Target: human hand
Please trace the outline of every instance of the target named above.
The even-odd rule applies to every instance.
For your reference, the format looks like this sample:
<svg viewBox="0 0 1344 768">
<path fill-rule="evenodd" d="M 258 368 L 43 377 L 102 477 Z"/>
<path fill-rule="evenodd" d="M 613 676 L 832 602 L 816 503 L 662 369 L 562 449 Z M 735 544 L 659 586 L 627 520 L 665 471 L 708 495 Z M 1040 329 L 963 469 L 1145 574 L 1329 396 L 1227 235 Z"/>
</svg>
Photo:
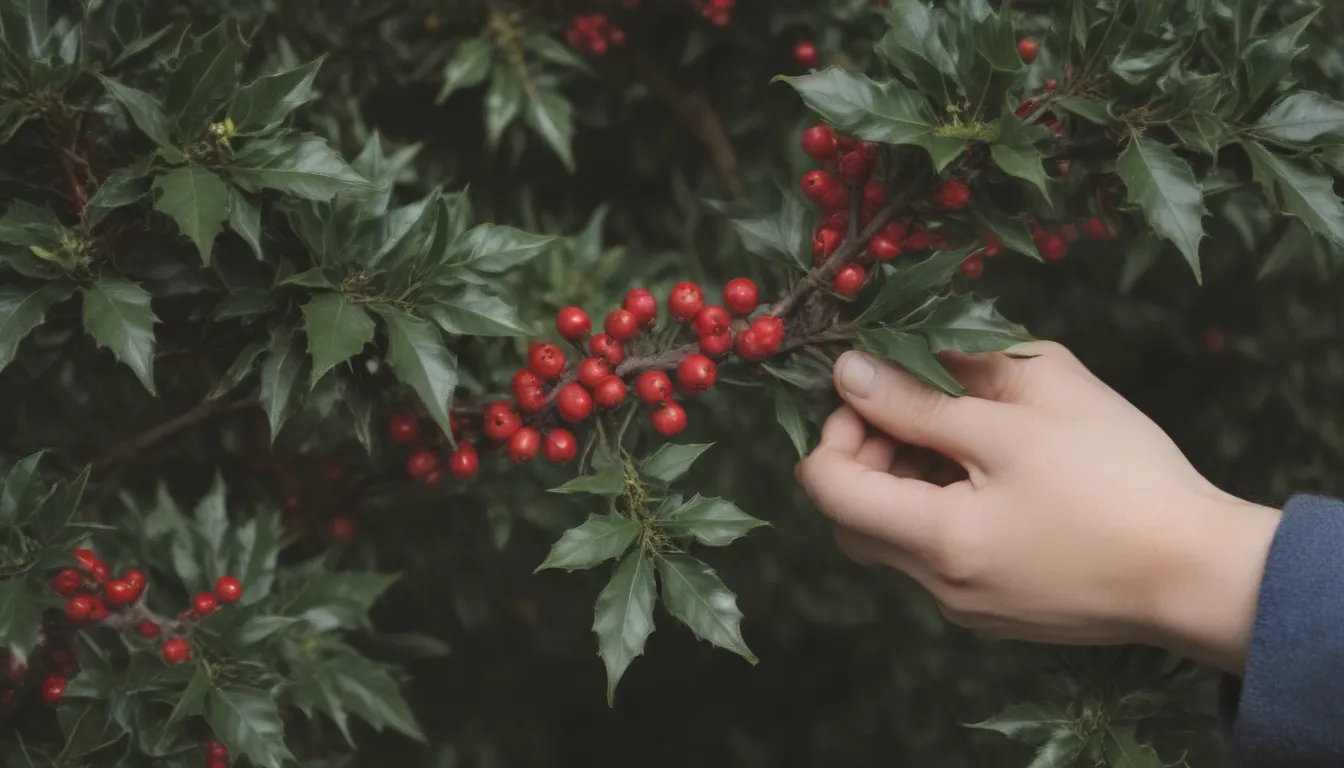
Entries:
<svg viewBox="0 0 1344 768">
<path fill-rule="evenodd" d="M 931 592 L 950 621 L 998 636 L 1065 644 L 1153 643 L 1235 673 L 1242 671 L 1266 557 L 1280 511 L 1237 500 L 1203 479 L 1159 426 L 1095 377 L 1061 345 L 1036 342 L 1014 351 L 1036 356 L 1019 360 L 1000 354 L 942 356 L 946 366 L 971 394 L 955 399 L 922 384 L 902 370 L 859 353 L 847 353 L 835 365 L 836 387 L 847 403 L 826 422 L 819 446 L 797 468 L 808 496 L 834 521 L 839 546 L 856 561 L 899 568 Z"/>
</svg>

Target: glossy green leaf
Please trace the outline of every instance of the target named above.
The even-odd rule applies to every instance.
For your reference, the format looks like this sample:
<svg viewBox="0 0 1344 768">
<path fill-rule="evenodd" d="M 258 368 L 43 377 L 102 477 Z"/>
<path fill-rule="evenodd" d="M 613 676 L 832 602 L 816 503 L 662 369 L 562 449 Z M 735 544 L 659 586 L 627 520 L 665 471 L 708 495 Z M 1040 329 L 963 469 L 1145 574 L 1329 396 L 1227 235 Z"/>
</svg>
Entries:
<svg viewBox="0 0 1344 768">
<path fill-rule="evenodd" d="M 742 638 L 740 626 L 742 614 L 737 605 L 736 595 L 727 588 L 714 570 L 699 560 L 684 554 L 670 554 L 658 556 L 658 569 L 662 585 L 663 600 L 668 612 L 692 630 L 698 637 L 741 656 L 754 665 L 757 660 Z"/>
<path fill-rule="evenodd" d="M 621 469 L 613 464 L 596 469 L 592 474 L 577 477 L 555 488 L 550 489 L 551 493 L 569 494 L 576 493 L 582 493 L 605 496 L 613 496 L 622 492 L 625 488 L 625 478 Z"/>
<path fill-rule="evenodd" d="M 855 327 L 864 327 L 876 321 L 895 318 L 915 308 L 932 293 L 936 293 L 949 284 L 957 273 L 959 266 L 970 255 L 970 249 L 936 252 L 918 263 L 900 262 L 888 275 L 871 303 L 851 324 Z"/>
<path fill-rule="evenodd" d="M 262 407 L 267 416 L 273 442 L 293 411 L 297 384 L 301 376 L 305 354 L 303 344 L 294 328 L 287 326 L 278 326 L 272 329 L 270 344 L 260 368 L 260 398 Z"/>
<path fill-rule="evenodd" d="M 231 179 L 248 191 L 257 192 L 264 189 L 270 189 L 301 198 L 313 200 L 330 200 L 333 196 L 345 192 L 370 193 L 375 187 L 353 170 L 336 151 L 322 139 L 310 134 L 249 141 L 235 157 L 228 170 Z"/>
<path fill-rule="evenodd" d="M 35 511 L 32 507 L 37 497 L 43 490 L 37 470 L 45 452 L 37 452 L 16 461 L 9 469 L 0 485 L 0 525 L 14 525 L 19 521 L 26 518 Z"/>
<path fill-rule="evenodd" d="M 1255 123 L 1253 130 L 1259 137 L 1281 142 L 1303 144 L 1315 142 L 1325 139 L 1344 140 L 1344 104 L 1319 93 L 1311 92 L 1296 92 L 1288 95 L 1279 101 Z"/>
<path fill-rule="evenodd" d="M 1030 230 L 1023 220 L 1009 215 L 998 208 L 982 201 L 977 201 L 971 212 L 981 229 L 996 236 L 1006 248 L 1028 256 L 1038 261 L 1043 260 L 1036 246 Z"/>
<path fill-rule="evenodd" d="M 398 310 L 383 307 L 376 310 L 384 319 L 389 345 L 387 359 L 395 375 L 418 395 L 426 410 L 444 432 L 448 434 L 452 432 L 449 411 L 458 380 L 457 359 L 444 344 L 439 331 L 431 324 Z"/>
<path fill-rule="evenodd" d="M 640 466 L 640 474 L 650 479 L 669 484 L 674 482 L 686 474 L 692 465 L 704 452 L 713 447 L 714 443 L 700 444 L 680 444 L 666 443 L 645 459 Z"/>
<path fill-rule="evenodd" d="M 373 341 L 375 329 L 374 321 L 363 307 L 350 303 L 341 293 L 324 293 L 316 296 L 303 306 L 304 329 L 308 342 L 308 350 L 313 360 L 310 378 L 310 388 L 331 369 L 357 354 Z"/>
<path fill-rule="evenodd" d="M 1055 100 L 1051 104 L 1097 125 L 1106 126 L 1111 124 L 1113 120 L 1109 113 L 1107 102 L 1098 98 L 1082 96 L 1073 96 Z"/>
<path fill-rule="evenodd" d="M 98 78 L 111 97 L 125 108 L 132 121 L 140 131 L 158 146 L 164 148 L 173 148 L 173 133 L 170 122 L 165 113 L 163 105 L 152 95 L 123 84 L 113 79 L 100 74 Z"/>
<path fill-rule="evenodd" d="M 485 121 L 487 140 L 492 147 L 497 146 L 505 130 L 520 114 L 527 98 L 523 82 L 516 71 L 510 66 L 498 66 L 493 68 L 493 74 L 485 98 Z"/>
<path fill-rule="evenodd" d="M 562 161 L 566 168 L 572 171 L 575 166 L 571 147 L 574 133 L 573 107 L 569 100 L 560 92 L 550 89 L 540 89 L 529 95 L 523 109 L 523 119 L 526 125 L 544 140 Z"/>
<path fill-rule="evenodd" d="M 368 613 L 372 606 L 397 580 L 398 576 L 368 572 L 350 571 L 323 572 L 315 576 L 305 578 L 297 593 L 286 602 L 288 614 L 301 616 L 315 632 L 327 632 L 338 629 L 363 629 L 370 625 Z"/>
<path fill-rule="evenodd" d="M 1223 120 L 1215 115 L 1198 112 L 1192 112 L 1183 116 L 1171 124 L 1171 129 L 1185 148 L 1200 152 L 1216 159 L 1219 150 L 1231 140 L 1232 132 Z"/>
<path fill-rule="evenodd" d="M 790 267 L 807 270 L 811 263 L 811 243 L 813 228 L 812 213 L 797 195 L 790 194 L 785 196 L 777 211 L 753 218 L 735 218 L 730 220 L 748 252 Z"/>
<path fill-rule="evenodd" d="M 137 284 L 117 278 L 104 278 L 82 287 L 84 328 L 100 347 L 108 348 L 119 361 L 129 366 L 149 392 L 156 393 L 153 375 L 155 344 L 154 326 L 159 322 L 150 305 L 150 295 Z"/>
<path fill-rule="evenodd" d="M 523 264 L 540 254 L 556 241 L 556 237 L 531 233 L 511 226 L 488 223 L 482 223 L 466 231 L 453 244 L 451 250 L 454 263 L 487 273 L 500 273 Z"/>
<path fill-rule="evenodd" d="M 1027 768 L 1071 768 L 1086 745 L 1082 737 L 1074 731 L 1070 730 L 1061 732 L 1040 747 L 1036 752 Z"/>
<path fill-rule="evenodd" d="M 235 685 L 210 691 L 206 698 L 205 716 L 215 739 L 225 744 L 232 756 L 246 757 L 252 764 L 261 768 L 279 768 L 294 758 L 284 742 L 284 727 L 276 697 L 261 689 Z"/>
<path fill-rule="evenodd" d="M 85 218 L 90 228 L 100 223 L 111 211 L 136 203 L 150 192 L 150 180 L 136 169 L 120 169 L 110 174 L 100 182 L 95 192 L 88 200 L 85 206 Z"/>
<path fill-rule="evenodd" d="M 1128 189 L 1130 201 L 1140 207 L 1146 219 L 1158 234 L 1174 243 L 1185 258 L 1197 280 L 1201 279 L 1199 244 L 1204 235 L 1202 221 L 1205 211 L 1202 191 L 1188 163 L 1158 141 L 1134 137 L 1120 155 L 1117 164 L 1117 171 Z"/>
<path fill-rule="evenodd" d="M 196 667 L 195 671 L 189 682 L 178 697 L 167 720 L 167 724 L 171 724 L 192 716 L 204 714 L 205 700 L 214 687 L 209 671 L 204 667 Z"/>
<path fill-rule="evenodd" d="M 298 623 L 301 620 L 295 617 L 270 615 L 257 615 L 251 617 L 244 622 L 231 637 L 238 645 L 243 647 L 262 642 Z"/>
<path fill-rule="evenodd" d="M 73 293 L 73 287 L 63 281 L 54 281 L 32 286 L 24 286 L 13 282 L 0 286 L 0 371 L 15 360 L 20 342 L 45 321 L 47 311 L 53 306 L 69 298 Z"/>
<path fill-rule="evenodd" d="M 927 6 L 917 0 L 896 0 L 888 12 L 891 27 L 875 47 L 878 54 L 890 62 L 928 94 L 938 96 L 944 104 L 952 101 L 946 81 L 956 82 L 958 73 L 955 59 L 943 42 L 938 16 Z"/>
<path fill-rule="evenodd" d="M 791 441 L 800 459 L 808 455 L 810 444 L 810 437 L 802 396 L 791 388 L 778 386 L 773 393 L 776 419 Z"/>
<path fill-rule="evenodd" d="M 997 311 L 993 300 L 982 299 L 972 295 L 954 295 L 941 300 L 927 318 L 914 327 L 927 340 L 933 353 L 950 350 L 973 354 L 1002 351 L 1032 340 L 1032 336 L 1022 327 L 1010 322 Z"/>
<path fill-rule="evenodd" d="M 313 81 L 322 62 L 320 58 L 300 66 L 266 75 L 242 87 L 232 99 L 226 114 L 234 121 L 237 130 L 242 133 L 260 132 L 276 126 L 295 110 L 313 98 Z"/>
<path fill-rule="evenodd" d="M 703 497 L 698 494 L 687 502 L 658 519 L 659 526 L 670 535 L 680 537 L 690 536 L 700 543 L 709 546 L 725 546 L 746 535 L 752 530 L 769 524 L 745 513 L 729 500 Z"/>
<path fill-rule="evenodd" d="M 621 557 L 638 538 L 643 529 L 641 523 L 633 518 L 613 515 L 590 515 L 584 523 L 565 531 L 552 547 L 546 559 L 537 567 L 536 571 L 554 568 L 560 568 L 569 571 L 592 568 L 608 560 Z"/>
<path fill-rule="evenodd" d="M 1149 744 L 1139 742 L 1135 726 L 1112 726 L 1106 730 L 1104 737 L 1104 753 L 1108 764 L 1128 768 L 1163 768 L 1166 764 Z"/>
<path fill-rule="evenodd" d="M 481 287 L 469 286 L 462 292 L 435 305 L 430 313 L 434 320 L 445 333 L 457 336 L 533 336 L 535 332 L 519 315 L 515 306 Z"/>
<path fill-rule="evenodd" d="M 972 728 L 997 732 L 1008 738 L 1034 746 L 1040 746 L 1062 734 L 1072 730 L 1073 722 L 1064 709 L 1054 704 L 1042 702 L 1026 702 L 1009 706 L 1002 712 L 986 720 L 967 726 Z"/>
<path fill-rule="evenodd" d="M 247 243 L 258 259 L 264 258 L 260 244 L 261 234 L 260 206 L 255 203 L 244 193 L 236 188 L 230 187 L 229 192 L 229 205 L 228 224 L 230 229 Z"/>
<path fill-rule="evenodd" d="M 1284 212 L 1299 219 L 1312 231 L 1329 239 L 1339 245 L 1344 245 L 1344 205 L 1334 190 L 1334 182 L 1329 174 L 1305 162 L 1279 156 L 1255 142 L 1244 141 L 1240 144 L 1247 152 L 1251 160 L 1254 178 L 1262 187 L 1267 198 Z"/>
<path fill-rule="evenodd" d="M 46 586 L 26 577 L 11 577 L 0 581 L 0 647 L 4 647 L 22 663 L 26 663 L 37 642 L 42 623 L 42 614 L 49 602 L 41 592 Z"/>
<path fill-rule="evenodd" d="M 991 143 L 991 157 L 994 163 L 1007 174 L 1032 183 L 1044 196 L 1049 194 L 1044 166 L 1045 153 L 1038 147 L 1038 143 L 1048 138 L 1049 131 L 1041 126 L 1028 124 L 1012 115 L 1005 115 L 996 122 Z"/>
<path fill-rule="evenodd" d="M 233 93 L 237 83 L 237 71 L 246 48 L 229 23 L 220 23 L 212 29 L 190 41 L 188 53 L 168 75 L 165 100 L 167 111 L 174 115 L 181 134 L 198 139 L 205 137 L 208 122 L 216 118 L 216 114 Z"/>
<path fill-rule="evenodd" d="M 385 669 L 359 657 L 351 657 L 341 663 L 340 673 L 334 677 L 336 687 L 346 709 L 364 720 L 378 732 L 389 728 L 419 742 L 425 742 L 425 737 L 397 683 Z"/>
<path fill-rule="evenodd" d="M 890 360 L 920 380 L 949 394 L 957 396 L 964 395 L 966 391 L 939 362 L 930 348 L 928 339 L 916 333 L 891 329 L 879 329 L 861 332 L 856 343 L 859 349 Z"/>
<path fill-rule="evenodd" d="M 489 74 L 493 59 L 494 47 L 488 40 L 479 37 L 465 39 L 458 46 L 443 69 L 442 75 L 443 83 L 436 97 L 436 103 L 441 104 L 453 93 L 462 88 L 474 87 L 482 83 Z"/>
<path fill-rule="evenodd" d="M 213 244 L 229 216 L 230 195 L 228 186 L 214 173 L 198 167 L 186 166 L 174 169 L 155 179 L 153 186 L 156 195 L 155 208 L 173 218 L 180 232 L 195 244 L 203 264 L 209 264 Z"/>
<path fill-rule="evenodd" d="M 617 685 L 634 658 L 642 654 L 649 635 L 654 631 L 653 608 L 656 598 L 653 562 L 642 549 L 637 549 L 624 557 L 614 570 L 611 578 L 596 600 L 593 630 L 598 639 L 599 653 L 607 670 L 607 702 L 612 703 Z"/>
</svg>

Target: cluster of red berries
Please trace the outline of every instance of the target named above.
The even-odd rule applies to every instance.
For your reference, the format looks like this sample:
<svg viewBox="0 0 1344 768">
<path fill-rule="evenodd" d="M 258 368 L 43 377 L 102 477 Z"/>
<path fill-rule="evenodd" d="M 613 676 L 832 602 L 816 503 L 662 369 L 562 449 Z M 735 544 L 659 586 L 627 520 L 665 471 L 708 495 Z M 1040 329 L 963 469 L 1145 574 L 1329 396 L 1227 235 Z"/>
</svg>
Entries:
<svg viewBox="0 0 1344 768">
<path fill-rule="evenodd" d="M 143 572 L 133 569 L 125 571 L 120 578 L 111 579 L 108 566 L 89 549 L 79 549 L 71 553 L 79 568 L 63 568 L 53 577 L 52 584 L 55 591 L 66 599 L 65 612 L 70 621 L 76 623 L 97 622 L 107 618 L 110 611 L 122 610 L 139 600 L 146 586 L 146 578 Z"/>
<path fill-rule="evenodd" d="M 69 678 L 78 672 L 78 665 L 74 654 L 67 646 L 52 647 L 39 646 L 38 650 L 45 651 L 46 657 L 46 666 L 57 670 L 44 678 L 39 694 L 42 703 L 48 706 L 55 706 L 62 698 L 66 690 Z M 16 656 L 0 650 L 0 659 L 4 662 L 0 669 L 0 707 L 9 706 L 14 698 L 17 688 L 23 684 L 29 675 L 29 665 L 23 662 Z"/>
<path fill-rule="evenodd" d="M 201 592 L 193 597 L 191 608 L 179 614 L 179 621 L 199 619 L 214 613 L 221 604 L 232 604 L 241 599 L 243 590 L 241 582 L 234 576 L 226 575 L 218 578 L 215 583 L 213 592 Z M 176 665 L 189 661 L 191 657 L 191 648 L 187 641 L 180 637 L 172 637 L 164 641 L 160 649 L 163 660 L 170 665 Z M 147 638 L 159 637 L 163 629 L 154 621 L 146 619 L 140 622 L 138 630 L 141 635 Z"/>
<path fill-rule="evenodd" d="M 229 752 L 227 746 L 217 740 L 211 739 L 206 746 L 206 768 L 227 768 L 228 764 Z"/>
<path fill-rule="evenodd" d="M 574 18 L 566 32 L 566 38 L 571 47 L 584 52 L 591 56 L 603 56 L 610 48 L 623 45 L 626 39 L 624 31 L 618 26 L 611 23 L 605 14 L 598 12 L 578 15 Z"/>
<path fill-rule="evenodd" d="M 687 0 L 700 14 L 700 15 L 712 25 L 720 27 L 728 25 L 732 19 L 735 0 Z"/>
</svg>

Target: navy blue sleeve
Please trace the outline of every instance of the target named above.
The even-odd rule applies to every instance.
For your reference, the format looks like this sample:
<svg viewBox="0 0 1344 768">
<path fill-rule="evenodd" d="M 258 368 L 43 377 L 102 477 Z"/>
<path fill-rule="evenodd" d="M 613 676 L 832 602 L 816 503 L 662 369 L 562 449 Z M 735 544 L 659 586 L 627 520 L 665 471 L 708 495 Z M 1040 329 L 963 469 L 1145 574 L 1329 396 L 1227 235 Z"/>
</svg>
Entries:
<svg viewBox="0 0 1344 768">
<path fill-rule="evenodd" d="M 1223 711 L 1233 747 L 1241 764 L 1248 767 L 1305 768 L 1344 766 L 1344 502 L 1301 495 L 1289 501 L 1271 547 L 1261 587 L 1249 653 L 1242 680 L 1227 679 L 1223 694 Z"/>
</svg>

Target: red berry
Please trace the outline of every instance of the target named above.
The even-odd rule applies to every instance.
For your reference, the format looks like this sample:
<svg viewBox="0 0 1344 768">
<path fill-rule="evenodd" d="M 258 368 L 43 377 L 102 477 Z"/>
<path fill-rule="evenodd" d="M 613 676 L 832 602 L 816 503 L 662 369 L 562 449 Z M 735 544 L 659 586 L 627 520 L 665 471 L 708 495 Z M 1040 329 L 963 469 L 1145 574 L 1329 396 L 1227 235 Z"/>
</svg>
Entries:
<svg viewBox="0 0 1344 768">
<path fill-rule="evenodd" d="M 820 203 L 827 194 L 833 190 L 843 188 L 832 174 L 823 170 L 813 170 L 804 175 L 800 183 L 805 196 L 812 201 Z"/>
<path fill-rule="evenodd" d="M 89 619 L 94 610 L 94 598 L 84 595 L 79 595 L 69 599 L 65 605 L 65 612 L 68 619 L 73 622 L 81 622 Z"/>
<path fill-rule="evenodd" d="M 698 336 L 703 336 L 729 332 L 731 320 L 727 310 L 723 307 L 715 305 L 702 308 L 695 317 L 694 330 Z"/>
<path fill-rule="evenodd" d="M 843 236 L 839 231 L 828 228 L 821 228 L 815 232 L 813 241 L 812 250 L 815 262 L 820 263 L 828 259 L 843 242 Z"/>
<path fill-rule="evenodd" d="M 414 479 L 420 479 L 437 467 L 437 458 L 433 452 L 426 450 L 421 450 L 413 453 L 408 457 L 406 465 L 407 474 Z"/>
<path fill-rule="evenodd" d="M 899 240 L 894 240 L 883 234 L 879 234 L 870 241 L 869 249 L 875 259 L 882 261 L 889 261 L 901 255 L 902 249 Z"/>
<path fill-rule="evenodd" d="M 1018 44 L 1018 54 L 1025 63 L 1030 64 L 1036 60 L 1039 54 L 1040 43 L 1034 38 L 1029 37 L 1021 40 Z"/>
<path fill-rule="evenodd" d="M 776 352 L 782 343 L 785 329 L 783 320 L 774 316 L 766 315 L 756 319 L 751 325 L 751 329 L 756 334 L 757 342 L 770 353 Z"/>
<path fill-rule="evenodd" d="M 53 587 L 58 594 L 64 597 L 70 597 L 76 594 L 82 586 L 83 578 L 79 572 L 73 569 L 67 569 L 60 570 L 53 579 Z"/>
<path fill-rule="evenodd" d="M 591 330 L 591 321 L 587 313 L 579 307 L 571 306 L 560 310 L 557 314 L 556 321 L 556 328 L 561 337 L 572 342 L 578 342 L 585 338 Z"/>
<path fill-rule="evenodd" d="M 215 595 L 221 603 L 229 604 L 237 602 L 242 596 L 243 588 L 240 580 L 230 574 L 217 579 L 215 583 Z"/>
<path fill-rule="evenodd" d="M 934 204 L 938 207 L 945 210 L 956 210 L 964 207 L 970 200 L 970 191 L 964 182 L 959 179 L 947 179 L 940 182 L 937 186 L 934 193 Z"/>
<path fill-rule="evenodd" d="M 908 224 L 904 221 L 894 221 L 887 224 L 879 234 L 894 241 L 899 245 L 904 242 L 907 236 Z"/>
<path fill-rule="evenodd" d="M 873 142 L 863 141 L 858 141 L 856 145 L 856 150 L 864 157 L 870 161 L 875 162 L 880 158 L 881 146 Z"/>
<path fill-rule="evenodd" d="M 580 364 L 578 371 L 578 379 L 580 383 L 589 388 L 595 388 L 612 373 L 609 365 L 595 358 L 586 358 Z"/>
<path fill-rule="evenodd" d="M 601 408 L 612 409 L 618 407 L 625 399 L 627 390 L 625 382 L 621 378 L 614 375 L 607 375 L 594 390 L 593 395 L 595 401 Z"/>
<path fill-rule="evenodd" d="M 526 390 L 515 392 L 515 400 L 520 410 L 526 413 L 538 413 L 545 409 L 547 402 L 547 394 L 541 387 L 533 387 Z"/>
<path fill-rule="evenodd" d="M 838 270 L 835 277 L 835 288 L 840 295 L 851 298 L 858 294 L 866 277 L 866 271 L 861 265 L 851 263 L 845 265 Z"/>
<path fill-rule="evenodd" d="M 849 220 L 849 213 L 846 211 L 832 211 L 824 214 L 819 224 L 819 228 L 827 228 L 842 232 L 847 231 Z"/>
<path fill-rule="evenodd" d="M 197 615 L 202 617 L 210 615 L 216 610 L 218 603 L 216 597 L 211 593 L 203 592 L 197 594 L 193 599 L 193 610 Z"/>
<path fill-rule="evenodd" d="M 1049 261 L 1060 261 L 1067 255 L 1067 244 L 1062 236 L 1049 230 L 1042 229 L 1036 232 L 1033 237 L 1035 244 L 1044 260 Z"/>
<path fill-rule="evenodd" d="M 561 428 L 551 429 L 546 433 L 542 449 L 543 454 L 547 461 L 556 464 L 564 464 L 574 459 L 577 454 L 577 441 L 574 435 L 568 430 Z"/>
<path fill-rule="evenodd" d="M 657 323 L 659 311 L 656 297 L 649 291 L 645 289 L 632 289 L 625 296 L 622 307 L 633 314 L 646 329 L 654 327 Z"/>
<path fill-rule="evenodd" d="M 403 413 L 396 413 L 389 418 L 388 429 L 390 439 L 396 444 L 405 445 L 414 441 L 420 437 L 421 431 L 418 423 L 408 415 Z"/>
<path fill-rule="evenodd" d="M 985 258 L 994 258 L 1002 252 L 1002 243 L 993 233 L 986 233 L 984 236 L 985 247 L 981 250 Z"/>
<path fill-rule="evenodd" d="M 566 421 L 575 422 L 587 419 L 591 414 L 593 407 L 593 400 L 588 390 L 576 382 L 571 382 L 561 387 L 556 398 L 556 408 L 560 417 Z"/>
<path fill-rule="evenodd" d="M 813 68 L 817 65 L 819 58 L 818 52 L 815 44 L 810 41 L 801 41 L 795 46 L 793 54 L 795 61 L 800 68 L 807 69 Z"/>
<path fill-rule="evenodd" d="M 617 309 L 608 314 L 605 320 L 604 329 L 607 335 L 621 342 L 627 341 L 635 337 L 640 330 L 638 318 L 630 311 L 623 309 Z"/>
<path fill-rule="evenodd" d="M 1098 217 L 1093 217 L 1084 221 L 1082 227 L 1083 232 L 1089 237 L 1093 239 L 1103 240 L 1110 239 L 1113 234 L 1106 222 Z"/>
<path fill-rule="evenodd" d="M 656 404 L 667 400 L 672 394 L 672 385 L 670 377 L 663 371 L 659 370 L 644 371 L 636 378 L 635 387 L 637 396 L 644 404 Z"/>
<path fill-rule="evenodd" d="M 96 562 L 90 571 L 90 577 L 97 583 L 103 583 L 108 577 L 110 573 L 107 565 L 101 562 Z"/>
<path fill-rule="evenodd" d="M 836 148 L 841 153 L 847 152 L 856 148 L 857 144 L 857 140 L 851 137 L 835 134 L 835 140 Z"/>
<path fill-rule="evenodd" d="M 850 205 L 850 192 L 848 188 L 842 185 L 837 185 L 824 191 L 822 196 L 819 201 L 823 209 L 830 211 L 839 210 L 848 210 Z"/>
<path fill-rule="evenodd" d="M 332 536 L 338 540 L 345 541 L 353 539 L 357 531 L 357 527 L 354 521 L 350 518 L 346 516 L 337 516 L 329 521 L 329 529 Z"/>
<path fill-rule="evenodd" d="M 881 182 L 875 181 L 870 181 L 863 187 L 861 206 L 867 210 L 875 210 L 886 204 L 888 197 L 886 188 Z"/>
<path fill-rule="evenodd" d="M 102 562 L 95 553 L 88 549 L 79 549 L 72 552 L 71 555 L 76 561 L 81 568 L 87 572 L 91 572 L 97 564 Z"/>
<path fill-rule="evenodd" d="M 212 740 L 207 743 L 207 757 L 209 761 L 220 762 L 228 761 L 229 751 L 226 745 L 216 740 Z"/>
<path fill-rule="evenodd" d="M 472 443 L 461 443 L 456 451 L 451 453 L 449 459 L 449 471 L 456 477 L 460 479 L 469 479 L 475 476 L 479 468 L 479 457 L 475 447 Z"/>
<path fill-rule="evenodd" d="M 521 426 L 521 421 L 517 413 L 507 408 L 496 408 L 486 414 L 483 423 L 483 430 L 487 437 L 494 441 L 501 442 L 507 441 Z"/>
<path fill-rule="evenodd" d="M 734 340 L 734 346 L 737 356 L 746 362 L 758 362 L 767 358 L 770 353 L 766 347 L 762 345 L 755 330 L 749 329 L 738 334 Z"/>
<path fill-rule="evenodd" d="M 590 340 L 590 352 L 592 356 L 613 366 L 618 365 L 624 360 L 625 355 L 623 346 L 620 342 L 606 334 L 596 334 Z"/>
<path fill-rule="evenodd" d="M 699 337 L 699 345 L 702 352 L 706 355 L 713 357 L 720 356 L 727 353 L 732 347 L 733 339 L 732 334 L 728 332 L 717 334 L 713 334 Z"/>
<path fill-rule="evenodd" d="M 114 606 L 124 606 L 136 600 L 136 590 L 125 580 L 110 580 L 105 586 L 104 595 L 107 604 Z"/>
<path fill-rule="evenodd" d="M 41 700 L 44 705 L 53 706 L 59 702 L 65 693 L 67 686 L 67 680 L 63 677 L 56 675 L 51 675 L 46 678 L 41 689 Z"/>
<path fill-rule="evenodd" d="M 530 345 L 528 356 L 528 368 L 538 376 L 545 380 L 552 381 L 558 380 L 562 376 L 565 366 L 566 359 L 563 351 L 557 345 L 546 343 L 539 343 Z"/>
<path fill-rule="evenodd" d="M 759 298 L 757 286 L 749 278 L 735 278 L 727 283 L 723 291 L 724 304 L 733 315 L 744 316 L 749 314 L 757 307 Z"/>
<path fill-rule="evenodd" d="M 703 306 L 704 298 L 702 289 L 696 284 L 691 282 L 682 282 L 674 286 L 670 293 L 668 300 L 669 313 L 678 320 L 684 322 L 693 319 L 699 312 Z"/>
<path fill-rule="evenodd" d="M 859 152 L 853 151 L 846 154 L 839 159 L 839 175 L 842 180 L 851 184 L 858 184 L 865 183 L 872 170 L 870 161 Z"/>
<path fill-rule="evenodd" d="M 959 265 L 959 270 L 965 277 L 973 279 L 980 277 L 984 269 L 984 262 L 983 257 L 977 253 L 969 256 Z"/>
<path fill-rule="evenodd" d="M 696 392 L 702 392 L 712 387 L 716 379 L 717 367 L 713 360 L 706 356 L 699 354 L 691 354 L 684 357 L 677 367 L 677 381 L 683 388 Z"/>
<path fill-rule="evenodd" d="M 1046 92 L 1051 93 L 1055 92 L 1059 82 L 1053 78 L 1047 78 L 1043 83 L 1043 88 Z"/>
<path fill-rule="evenodd" d="M 915 226 L 909 233 L 906 239 L 905 247 L 912 251 L 922 251 L 928 249 L 929 245 L 929 236 L 927 231 L 921 226 Z"/>
<path fill-rule="evenodd" d="M 164 661 L 170 665 L 175 665 L 183 663 L 189 660 L 191 656 L 190 648 L 186 641 L 180 638 L 174 637 L 165 641 L 161 647 L 161 654 Z"/>
<path fill-rule="evenodd" d="M 682 432 L 687 424 L 687 416 L 685 410 L 678 404 L 674 402 L 667 402 L 653 411 L 650 415 L 650 419 L 656 431 L 666 437 L 672 437 Z"/>
<path fill-rule="evenodd" d="M 425 475 L 420 481 L 424 486 L 432 488 L 437 486 L 442 482 L 444 475 L 442 467 L 436 467 Z"/>
<path fill-rule="evenodd" d="M 1014 113 L 1017 118 L 1025 120 L 1035 113 L 1038 106 L 1035 101 L 1029 99 L 1023 102 L 1016 108 Z"/>
<path fill-rule="evenodd" d="M 804 131 L 801 143 L 804 153 L 813 158 L 819 160 L 832 159 L 835 155 L 835 145 L 833 133 L 830 127 L 824 124 L 819 124 L 810 127 Z"/>
<path fill-rule="evenodd" d="M 509 455 L 512 461 L 519 464 L 530 462 L 537 454 L 541 446 L 541 435 L 537 430 L 531 427 L 521 427 L 509 440 Z"/>
<path fill-rule="evenodd" d="M 511 387 L 515 394 L 526 389 L 537 388 L 544 386 L 545 382 L 540 376 L 528 369 L 524 368 L 517 371 L 512 378 L 511 383 Z"/>
</svg>

